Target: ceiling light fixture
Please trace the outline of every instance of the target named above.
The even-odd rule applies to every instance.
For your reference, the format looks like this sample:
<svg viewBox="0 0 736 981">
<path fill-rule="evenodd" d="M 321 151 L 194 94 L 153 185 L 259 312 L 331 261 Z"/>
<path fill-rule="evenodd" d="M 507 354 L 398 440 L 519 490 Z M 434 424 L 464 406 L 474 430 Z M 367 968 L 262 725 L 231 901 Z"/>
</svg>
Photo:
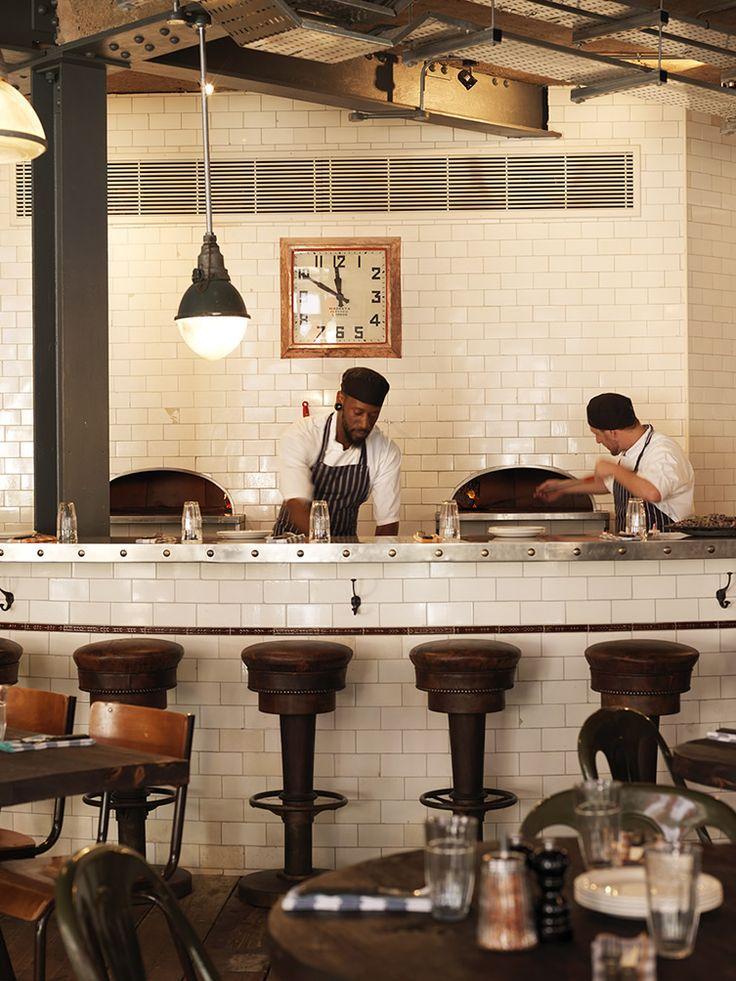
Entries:
<svg viewBox="0 0 736 981">
<path fill-rule="evenodd" d="M 31 160 L 41 155 L 48 147 L 43 127 L 35 111 L 29 101 L 12 85 L 0 76 L 0 163 L 19 163 Z M 0 72 L 4 66 L 0 60 Z"/>
<path fill-rule="evenodd" d="M 213 229 L 211 191 L 211 173 L 206 65 L 206 29 L 210 22 L 209 14 L 197 4 L 187 8 L 187 13 L 191 12 L 191 21 L 199 36 L 200 72 L 200 86 L 203 134 L 206 229 L 196 268 L 192 275 L 192 283 L 183 296 L 175 319 L 181 336 L 187 345 L 198 355 L 208 360 L 217 360 L 230 354 L 242 341 L 250 318 L 241 295 L 231 282 Z M 174 16 L 180 16 L 179 5 L 175 3 Z"/>
<path fill-rule="evenodd" d="M 475 77 L 472 72 L 472 62 L 464 62 L 464 67 L 459 72 L 457 77 L 459 81 L 467 91 L 470 91 L 476 84 L 478 80 Z"/>
</svg>

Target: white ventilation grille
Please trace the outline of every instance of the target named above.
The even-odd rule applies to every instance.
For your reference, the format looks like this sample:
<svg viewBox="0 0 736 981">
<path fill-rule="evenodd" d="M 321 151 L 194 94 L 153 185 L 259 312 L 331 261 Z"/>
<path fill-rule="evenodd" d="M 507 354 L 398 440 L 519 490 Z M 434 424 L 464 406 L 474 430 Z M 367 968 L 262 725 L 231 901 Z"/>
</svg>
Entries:
<svg viewBox="0 0 736 981">
<path fill-rule="evenodd" d="M 592 153 L 250 160 L 215 161 L 213 165 L 213 205 L 216 215 L 336 214 L 359 213 L 612 209 L 634 208 L 634 154 L 630 151 Z M 108 166 L 108 211 L 111 216 L 192 216 L 204 214 L 203 169 L 201 161 L 110 162 Z M 29 217 L 32 211 L 31 164 L 23 164 L 16 167 L 16 216 Z"/>
</svg>

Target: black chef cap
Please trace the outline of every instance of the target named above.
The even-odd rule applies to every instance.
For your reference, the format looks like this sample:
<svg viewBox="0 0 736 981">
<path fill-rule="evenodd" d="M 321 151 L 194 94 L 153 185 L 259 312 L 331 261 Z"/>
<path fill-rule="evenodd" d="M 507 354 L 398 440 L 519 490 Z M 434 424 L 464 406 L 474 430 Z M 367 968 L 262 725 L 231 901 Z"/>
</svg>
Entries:
<svg viewBox="0 0 736 981">
<path fill-rule="evenodd" d="M 587 406 L 587 418 L 589 425 L 593 428 L 601 430 L 611 430 L 626 429 L 637 425 L 638 421 L 631 400 L 626 396 L 615 393 L 603 393 L 590 400 Z"/>
<path fill-rule="evenodd" d="M 376 371 L 366 367 L 355 367 L 345 371 L 342 377 L 341 386 L 341 392 L 363 402 L 377 407 L 381 407 L 390 387 L 388 381 Z"/>
</svg>

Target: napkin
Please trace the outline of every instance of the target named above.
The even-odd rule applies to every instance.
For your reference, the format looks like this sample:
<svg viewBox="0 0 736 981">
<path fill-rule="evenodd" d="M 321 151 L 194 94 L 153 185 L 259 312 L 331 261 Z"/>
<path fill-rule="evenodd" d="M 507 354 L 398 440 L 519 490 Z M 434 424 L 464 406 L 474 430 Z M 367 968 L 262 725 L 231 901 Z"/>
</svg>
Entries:
<svg viewBox="0 0 736 981">
<path fill-rule="evenodd" d="M 286 912 L 374 913 L 430 913 L 433 905 L 429 896 L 388 896 L 372 894 L 347 893 L 302 893 L 298 886 L 286 893 L 282 900 L 282 909 Z"/>
</svg>

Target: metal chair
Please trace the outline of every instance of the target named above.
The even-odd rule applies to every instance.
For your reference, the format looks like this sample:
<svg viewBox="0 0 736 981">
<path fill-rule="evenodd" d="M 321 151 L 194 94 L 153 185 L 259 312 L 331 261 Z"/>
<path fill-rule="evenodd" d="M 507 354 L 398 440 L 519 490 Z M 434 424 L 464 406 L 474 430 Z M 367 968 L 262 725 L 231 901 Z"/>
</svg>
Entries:
<svg viewBox="0 0 736 981">
<path fill-rule="evenodd" d="M 622 817 L 634 829 L 661 835 L 672 841 L 680 839 L 684 833 L 704 825 L 716 828 L 721 831 L 732 841 L 736 842 L 736 812 L 724 802 L 704 793 L 682 788 L 640 783 L 623 784 L 621 789 Z M 551 825 L 561 825 L 578 830 L 575 808 L 575 792 L 572 788 L 553 795 L 536 806 L 523 821 L 520 831 L 523 838 L 532 838 Z"/>
<path fill-rule="evenodd" d="M 146 974 L 135 926 L 134 901 L 141 895 L 153 902 L 164 915 L 178 954 L 186 981 L 219 981 L 219 975 L 196 933 L 179 906 L 172 890 L 138 853 L 119 845 L 99 845 L 81 850 L 61 870 L 56 885 L 57 918 L 62 941 L 78 981 L 145 981 Z"/>
</svg>

